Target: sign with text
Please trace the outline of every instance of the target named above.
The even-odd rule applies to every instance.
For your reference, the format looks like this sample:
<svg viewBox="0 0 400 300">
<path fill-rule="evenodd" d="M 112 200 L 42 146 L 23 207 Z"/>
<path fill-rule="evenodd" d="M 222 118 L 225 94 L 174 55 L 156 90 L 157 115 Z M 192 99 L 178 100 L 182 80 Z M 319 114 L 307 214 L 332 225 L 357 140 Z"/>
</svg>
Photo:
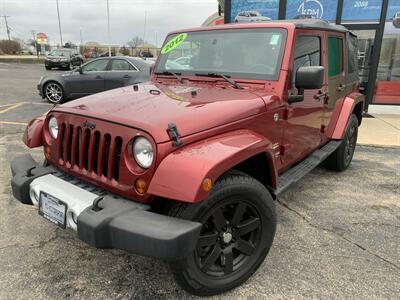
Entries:
<svg viewBox="0 0 400 300">
<path fill-rule="evenodd" d="M 342 21 L 379 21 L 380 17 L 382 4 L 382 0 L 343 0 L 343 4 Z"/>
<path fill-rule="evenodd" d="M 336 19 L 336 14 L 338 2 L 337 0 L 288 0 L 286 10 L 286 19 L 321 19 L 329 21 L 332 21 Z"/>
</svg>

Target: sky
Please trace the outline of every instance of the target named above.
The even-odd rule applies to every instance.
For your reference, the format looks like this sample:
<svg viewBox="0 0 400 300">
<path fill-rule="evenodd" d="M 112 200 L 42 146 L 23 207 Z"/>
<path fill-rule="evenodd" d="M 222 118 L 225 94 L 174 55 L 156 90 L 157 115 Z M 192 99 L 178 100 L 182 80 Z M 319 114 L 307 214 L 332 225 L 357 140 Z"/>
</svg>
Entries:
<svg viewBox="0 0 400 300">
<path fill-rule="evenodd" d="M 150 43 L 161 45 L 168 32 L 183 28 L 200 26 L 205 19 L 217 10 L 218 0 L 146 0 L 109 0 L 110 14 L 110 20 L 111 44 L 120 45 L 126 44 L 129 40 L 136 36 L 143 38 Z M 16 37 L 25 40 L 32 37 L 32 30 L 45 33 L 49 37 L 50 43 L 55 45 L 60 43 L 60 38 L 58 24 L 56 0 L 0 0 L 0 15 L 9 15 L 8 24 L 11 30 L 11 37 Z M 101 43 L 107 43 L 107 0 L 58 0 L 61 23 L 63 42 L 70 41 L 76 44 L 80 44 L 80 29 L 82 32 L 82 42 L 95 41 Z M 6 29 L 4 18 L 0 18 L 0 39 L 7 38 Z"/>
</svg>

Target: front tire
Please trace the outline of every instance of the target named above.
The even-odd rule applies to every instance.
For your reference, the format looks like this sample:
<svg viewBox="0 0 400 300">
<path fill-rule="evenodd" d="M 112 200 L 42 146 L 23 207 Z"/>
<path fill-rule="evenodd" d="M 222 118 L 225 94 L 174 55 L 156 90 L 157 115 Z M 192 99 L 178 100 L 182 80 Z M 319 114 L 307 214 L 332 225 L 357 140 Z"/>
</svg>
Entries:
<svg viewBox="0 0 400 300">
<path fill-rule="evenodd" d="M 62 87 L 59 83 L 55 82 L 48 82 L 50 83 L 46 83 L 43 89 L 44 95 L 46 99 L 47 100 L 52 103 L 54 104 L 58 104 L 63 102 L 64 98 L 63 88 Z"/>
<path fill-rule="evenodd" d="M 343 171 L 348 168 L 352 160 L 356 145 L 358 133 L 358 120 L 355 114 L 351 114 L 346 130 L 344 138 L 341 144 L 327 159 L 325 164 L 328 169 L 338 171 Z"/>
<path fill-rule="evenodd" d="M 203 296 L 219 294 L 238 286 L 249 278 L 258 268 L 265 258 L 272 244 L 276 227 L 276 215 L 273 200 L 268 190 L 259 182 L 250 176 L 237 172 L 229 172 L 216 182 L 208 199 L 200 203 L 191 205 L 177 204 L 172 207 L 169 214 L 177 217 L 200 222 L 203 226 L 195 250 L 186 258 L 170 264 L 175 280 L 182 288 L 195 295 Z"/>
</svg>

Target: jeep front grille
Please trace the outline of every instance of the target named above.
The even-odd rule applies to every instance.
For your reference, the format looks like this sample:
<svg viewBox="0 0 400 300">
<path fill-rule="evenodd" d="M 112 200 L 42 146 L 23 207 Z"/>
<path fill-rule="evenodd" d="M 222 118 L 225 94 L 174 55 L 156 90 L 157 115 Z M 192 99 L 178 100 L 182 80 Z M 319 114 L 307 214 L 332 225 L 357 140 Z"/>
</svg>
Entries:
<svg viewBox="0 0 400 300">
<path fill-rule="evenodd" d="M 74 126 L 71 124 L 62 123 L 60 127 L 59 138 L 59 151 L 58 156 L 68 168 L 78 168 L 80 171 L 85 170 L 88 172 L 93 172 L 99 176 L 103 176 L 109 179 L 119 180 L 119 173 L 122 144 L 122 139 L 119 135 L 114 137 L 107 133 L 103 134 L 96 130 L 92 130 L 78 126 Z"/>
</svg>

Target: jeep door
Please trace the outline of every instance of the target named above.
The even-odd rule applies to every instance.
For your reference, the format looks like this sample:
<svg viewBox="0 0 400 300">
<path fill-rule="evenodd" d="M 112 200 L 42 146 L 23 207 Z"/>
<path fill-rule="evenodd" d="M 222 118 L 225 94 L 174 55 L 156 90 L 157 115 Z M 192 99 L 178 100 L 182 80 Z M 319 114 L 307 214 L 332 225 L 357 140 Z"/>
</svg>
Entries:
<svg viewBox="0 0 400 300">
<path fill-rule="evenodd" d="M 326 105 L 324 116 L 324 127 L 328 126 L 337 101 L 345 96 L 354 89 L 354 84 L 358 84 L 357 70 L 357 66 L 354 62 L 356 58 L 356 53 L 352 53 L 353 61 L 351 66 L 346 65 L 345 37 L 345 33 L 335 32 L 329 32 L 327 35 L 327 52 L 328 60 L 327 67 L 329 90 L 329 99 Z M 345 71 L 346 67 L 350 70 L 346 81 L 346 73 Z M 356 52 L 357 46 L 355 45 L 352 51 Z"/>
<path fill-rule="evenodd" d="M 137 67 L 133 65 L 125 59 L 111 59 L 111 65 L 110 70 L 107 72 L 105 80 L 105 89 L 107 90 L 125 86 L 132 83 L 135 83 L 140 74 L 140 72 Z"/>
<path fill-rule="evenodd" d="M 325 86 L 320 90 L 304 90 L 304 100 L 296 103 L 288 104 L 287 109 L 288 111 L 286 124 L 284 132 L 284 154 L 282 158 L 284 164 L 290 164 L 303 158 L 320 146 L 321 142 L 321 129 L 324 104 L 320 98 L 315 99 L 314 96 L 324 91 Z M 306 66 L 323 66 L 325 60 L 323 55 L 324 51 L 323 35 L 320 31 L 316 32 L 304 30 L 296 30 L 295 42 L 292 59 L 291 81 L 289 95 L 297 95 L 298 91 L 295 86 L 296 71 L 299 67 Z"/>
<path fill-rule="evenodd" d="M 105 90 L 105 77 L 108 67 L 110 59 L 97 59 L 86 64 L 82 66 L 82 75 L 78 72 L 73 73 L 66 81 L 65 88 L 68 93 L 73 97 L 79 97 L 101 92 Z"/>
</svg>

